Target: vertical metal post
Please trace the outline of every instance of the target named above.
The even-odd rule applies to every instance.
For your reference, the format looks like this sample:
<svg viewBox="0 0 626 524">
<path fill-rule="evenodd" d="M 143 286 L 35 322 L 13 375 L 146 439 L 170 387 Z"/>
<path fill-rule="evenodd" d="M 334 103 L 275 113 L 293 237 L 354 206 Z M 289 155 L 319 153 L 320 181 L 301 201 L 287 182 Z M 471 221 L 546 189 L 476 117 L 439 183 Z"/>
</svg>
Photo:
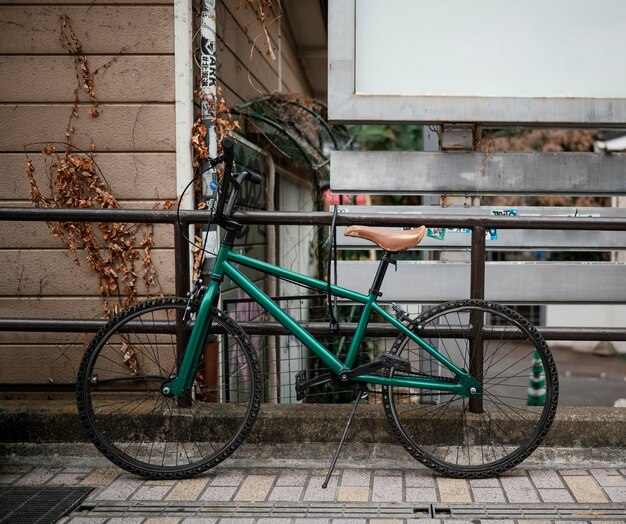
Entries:
<svg viewBox="0 0 626 524">
<path fill-rule="evenodd" d="M 486 228 L 483 226 L 474 226 L 472 229 L 470 297 L 473 299 L 484 299 L 485 273 L 485 266 Z M 470 323 L 471 327 L 469 344 L 470 358 L 470 373 L 474 377 L 482 384 L 483 365 L 483 346 L 482 331 L 484 319 L 481 311 L 475 311 L 470 314 Z M 471 413 L 481 413 L 483 409 L 483 402 L 482 398 L 472 398 L 469 402 L 469 408 Z"/>
<path fill-rule="evenodd" d="M 205 141 L 208 151 L 209 157 L 213 158 L 217 156 L 217 135 L 215 123 L 208 103 L 212 99 L 217 107 L 217 60 L 216 17 L 215 0 L 203 0 L 201 16 L 201 58 L 200 62 L 201 74 L 200 88 L 204 96 L 202 101 L 201 112 L 202 121 L 207 129 Z M 204 376 L 205 384 L 208 388 L 217 390 L 219 386 L 219 343 L 216 336 L 210 335 L 203 352 L 204 358 Z M 219 241 L 219 234 L 216 225 L 211 225 L 202 232 L 207 238 L 202 244 L 206 246 L 203 265 L 200 272 L 208 275 L 213 269 Z M 208 208 L 212 209 L 217 203 L 217 196 L 218 180 L 216 170 L 209 165 L 208 158 L 202 168 L 203 174 L 203 182 L 202 186 L 203 196 Z M 219 391 L 218 394 L 204 400 L 208 402 L 219 402 Z"/>
</svg>

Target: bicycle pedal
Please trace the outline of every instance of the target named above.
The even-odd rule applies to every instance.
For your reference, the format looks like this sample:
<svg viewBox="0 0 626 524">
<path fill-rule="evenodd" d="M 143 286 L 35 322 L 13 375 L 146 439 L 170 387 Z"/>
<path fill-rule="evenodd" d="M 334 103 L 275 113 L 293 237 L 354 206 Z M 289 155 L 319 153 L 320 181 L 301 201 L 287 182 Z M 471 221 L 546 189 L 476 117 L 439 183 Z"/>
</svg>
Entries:
<svg viewBox="0 0 626 524">
<path fill-rule="evenodd" d="M 388 353 L 383 353 L 381 356 L 381 360 L 384 364 L 385 367 L 392 367 L 400 371 L 411 372 L 411 365 L 408 359 Z"/>
<path fill-rule="evenodd" d="M 301 371 L 295 375 L 295 381 L 296 399 L 299 401 L 305 398 L 307 394 L 304 385 L 306 381 L 306 375 L 305 371 Z"/>
</svg>

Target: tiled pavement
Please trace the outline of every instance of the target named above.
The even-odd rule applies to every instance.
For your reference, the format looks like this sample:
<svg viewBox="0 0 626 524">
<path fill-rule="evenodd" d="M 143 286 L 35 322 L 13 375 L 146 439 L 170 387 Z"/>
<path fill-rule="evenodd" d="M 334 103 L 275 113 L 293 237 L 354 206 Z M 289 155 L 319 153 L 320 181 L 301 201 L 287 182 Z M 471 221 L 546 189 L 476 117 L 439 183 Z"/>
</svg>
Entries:
<svg viewBox="0 0 626 524">
<path fill-rule="evenodd" d="M 423 507 L 433 504 L 532 504 L 536 506 L 612 504 L 626 509 L 626 469 L 570 469 L 518 468 L 498 478 L 475 480 L 461 480 L 442 477 L 424 469 L 366 469 L 356 465 L 335 471 L 327 489 L 320 488 L 326 472 L 320 469 L 246 467 L 242 468 L 219 466 L 198 478 L 181 481 L 147 481 L 126 473 L 114 467 L 38 467 L 34 465 L 0 465 L 0 484 L 15 486 L 91 486 L 95 488 L 88 500 L 96 504 L 143 504 L 160 505 L 194 504 L 196 508 L 206 506 L 230 508 L 247 507 L 249 514 L 229 513 L 190 517 L 165 515 L 155 513 L 127 515 L 104 514 L 95 516 L 86 510 L 75 512 L 60 521 L 65 524 L 351 524 L 457 523 L 478 521 L 423 518 L 366 518 L 357 513 L 350 515 L 351 508 L 393 507 L 393 503 Z M 344 512 L 322 518 L 304 518 L 284 513 L 284 507 L 307 507 L 315 504 L 328 508 L 344 508 Z M 626 522 L 622 520 L 603 520 L 602 515 L 589 512 L 588 516 L 578 516 L 570 522 Z M 551 521 L 514 519 L 486 520 L 482 522 L 511 524 L 515 522 L 535 523 Z M 271 513 L 274 506 L 283 508 L 283 513 Z M 256 515 L 251 503 L 255 503 L 260 510 Z"/>
</svg>

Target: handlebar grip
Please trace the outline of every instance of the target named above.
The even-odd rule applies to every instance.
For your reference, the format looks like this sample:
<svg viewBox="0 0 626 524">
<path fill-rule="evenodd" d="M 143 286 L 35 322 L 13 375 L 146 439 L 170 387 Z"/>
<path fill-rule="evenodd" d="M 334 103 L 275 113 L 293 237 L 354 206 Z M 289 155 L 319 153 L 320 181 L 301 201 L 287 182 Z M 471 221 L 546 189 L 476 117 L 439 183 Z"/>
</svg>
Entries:
<svg viewBox="0 0 626 524">
<path fill-rule="evenodd" d="M 230 166 L 234 160 L 234 141 L 231 137 L 227 137 L 222 140 L 221 144 L 223 151 L 222 157 L 225 163 Z"/>
</svg>

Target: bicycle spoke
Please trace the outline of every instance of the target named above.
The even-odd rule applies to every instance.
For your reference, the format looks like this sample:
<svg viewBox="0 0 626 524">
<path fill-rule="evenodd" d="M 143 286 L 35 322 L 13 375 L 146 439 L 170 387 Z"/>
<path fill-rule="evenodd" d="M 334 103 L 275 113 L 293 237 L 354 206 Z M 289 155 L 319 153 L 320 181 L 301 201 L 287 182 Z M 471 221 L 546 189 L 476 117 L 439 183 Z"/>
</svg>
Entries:
<svg viewBox="0 0 626 524">
<path fill-rule="evenodd" d="M 261 383 L 256 357 L 247 337 L 235 323 L 220 313 L 212 313 L 212 321 L 228 334 L 230 348 L 226 347 L 223 336 L 216 338 L 215 349 L 219 354 L 213 354 L 217 367 L 210 370 L 203 365 L 205 355 L 201 354 L 197 376 L 195 372 L 193 389 L 198 395 L 190 399 L 163 396 L 160 389 L 165 380 L 175 375 L 177 363 L 177 333 L 174 323 L 178 312 L 182 316 L 188 302 L 177 299 L 161 299 L 133 307 L 117 316 L 121 320 L 97 335 L 81 363 L 81 381 L 77 394 L 79 409 L 93 430 L 89 433 L 96 445 L 112 461 L 130 471 L 154 478 L 179 478 L 212 466 L 232 453 L 250 427 L 258 409 Z M 228 416 L 230 429 L 218 433 L 214 417 Z M 220 409 L 220 404 L 224 407 L 230 391 L 228 410 Z M 131 362 L 124 362 L 124 351 L 132 358 Z M 171 329 L 162 330 L 160 326 L 169 324 Z M 159 330 L 152 329 L 160 322 Z"/>
<path fill-rule="evenodd" d="M 552 394 L 552 386 L 557 381 L 553 365 L 543 367 L 552 374 L 546 382 L 546 406 L 526 407 L 528 383 L 532 370 L 533 351 L 539 351 L 543 361 L 551 358 L 549 351 L 538 333 L 528 326 L 518 314 L 504 307 L 476 300 L 468 300 L 441 305 L 420 315 L 419 324 L 437 334 L 428 338 L 429 344 L 457 365 L 467 370 L 469 365 L 469 348 L 481 343 L 483 360 L 482 372 L 477 378 L 482 384 L 481 400 L 470 410 L 470 399 L 460 396 L 444 397 L 441 393 L 413 388 L 388 388 L 388 394 L 383 394 L 383 404 L 404 446 L 414 457 L 437 470 L 448 475 L 464 477 L 484 475 L 514 466 L 536 447 L 553 418 L 556 399 Z M 405 335 L 400 335 L 392 347 L 392 354 L 406 358 L 415 366 L 428 359 L 426 352 L 408 347 Z M 481 314 L 483 338 L 477 331 L 472 339 L 449 335 L 460 328 L 468 329 L 468 321 L 475 314 Z M 441 363 L 428 376 L 435 379 L 456 377 Z M 417 366 L 414 372 L 405 373 L 407 377 L 424 375 Z M 435 442 L 425 442 L 425 434 L 431 434 Z"/>
</svg>

